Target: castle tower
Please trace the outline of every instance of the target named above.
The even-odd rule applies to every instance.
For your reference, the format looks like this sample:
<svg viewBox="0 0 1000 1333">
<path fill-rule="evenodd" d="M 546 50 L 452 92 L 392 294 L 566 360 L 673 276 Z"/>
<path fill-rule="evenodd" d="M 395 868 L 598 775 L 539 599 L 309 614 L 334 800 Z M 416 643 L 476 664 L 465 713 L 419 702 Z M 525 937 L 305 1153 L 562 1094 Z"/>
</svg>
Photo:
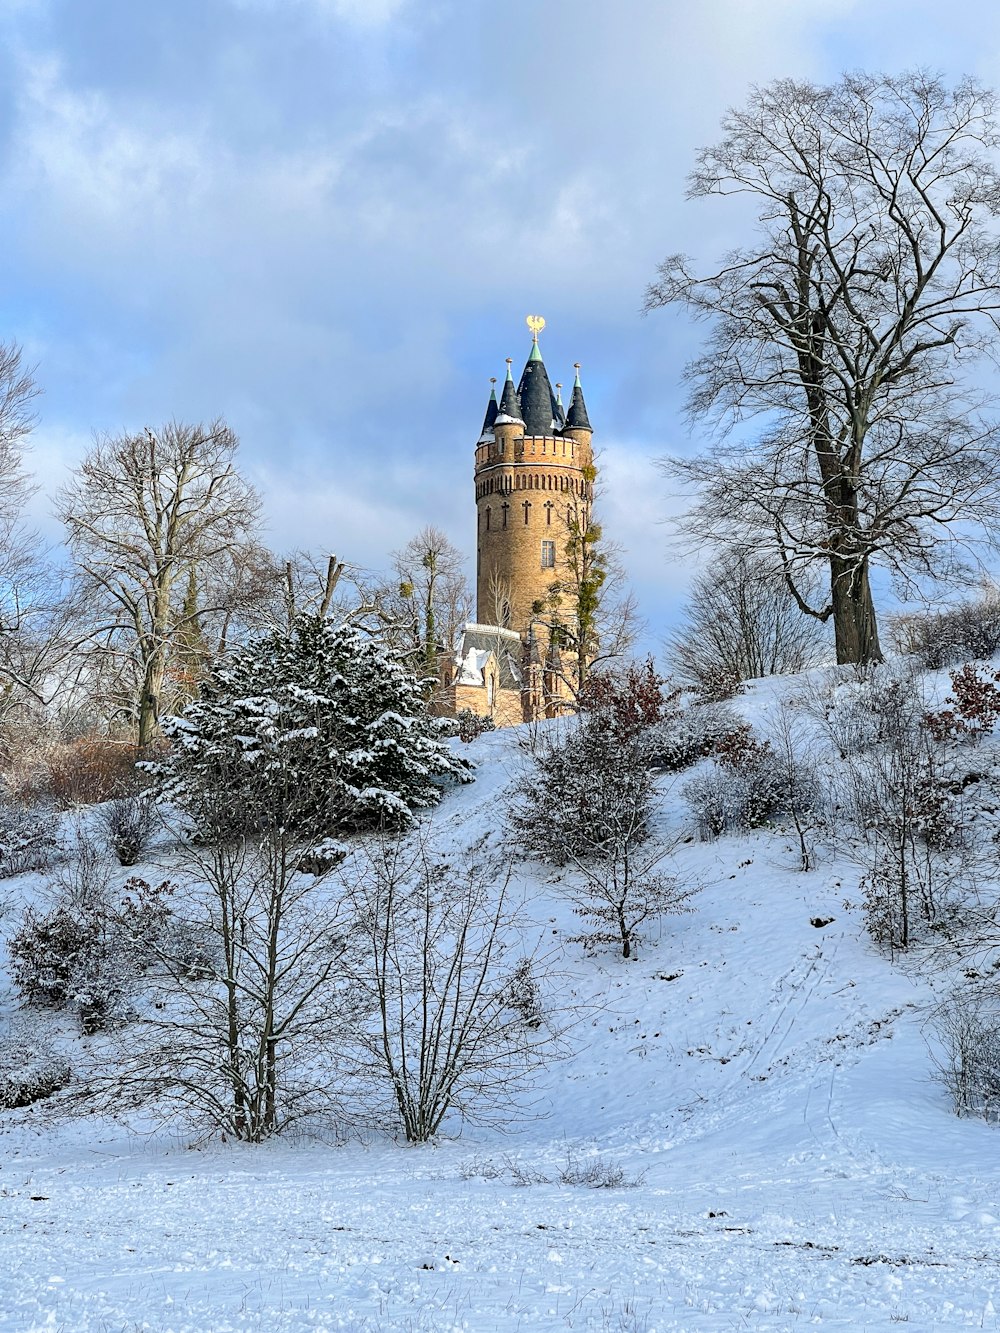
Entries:
<svg viewBox="0 0 1000 1333">
<path fill-rule="evenodd" d="M 567 574 L 565 552 L 570 521 L 584 519 L 593 497 L 592 432 L 577 371 L 568 413 L 563 409 L 560 392 L 554 394 L 537 340 L 545 321 L 531 315 L 528 321 L 533 333 L 532 348 L 516 389 L 510 359 L 499 404 L 493 391 L 475 453 L 475 489 L 477 509 L 477 619 L 480 624 L 499 626 L 527 635 L 538 618 L 537 606 L 545 601 L 552 585 Z M 534 625 L 545 649 L 547 638 L 543 621 Z"/>
</svg>

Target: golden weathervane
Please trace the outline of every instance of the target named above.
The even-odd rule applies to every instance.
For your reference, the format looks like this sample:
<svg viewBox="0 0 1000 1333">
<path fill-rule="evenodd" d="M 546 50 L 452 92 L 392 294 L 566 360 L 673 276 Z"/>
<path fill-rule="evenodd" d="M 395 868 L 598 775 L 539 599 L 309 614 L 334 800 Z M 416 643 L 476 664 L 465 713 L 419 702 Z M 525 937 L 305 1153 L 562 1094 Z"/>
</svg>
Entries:
<svg viewBox="0 0 1000 1333">
<path fill-rule="evenodd" d="M 546 322 L 544 318 L 538 315 L 528 315 L 526 318 L 526 324 L 532 332 L 533 337 L 533 341 L 537 342 L 538 334 L 545 326 Z"/>
</svg>

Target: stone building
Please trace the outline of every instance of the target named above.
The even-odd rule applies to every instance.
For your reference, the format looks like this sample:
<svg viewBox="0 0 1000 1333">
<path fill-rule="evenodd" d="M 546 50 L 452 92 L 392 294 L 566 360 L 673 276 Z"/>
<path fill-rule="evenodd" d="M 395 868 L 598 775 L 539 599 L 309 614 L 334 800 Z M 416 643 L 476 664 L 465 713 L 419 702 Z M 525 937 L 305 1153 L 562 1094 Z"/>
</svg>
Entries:
<svg viewBox="0 0 1000 1333">
<path fill-rule="evenodd" d="M 529 316 L 534 340 L 520 380 L 515 388 L 510 358 L 499 402 L 493 388 L 476 448 L 474 476 L 477 517 L 477 622 L 466 626 L 461 645 L 443 663 L 441 710 L 453 715 L 466 708 L 503 726 L 559 713 L 572 693 L 571 669 L 561 661 L 547 612 L 553 585 L 572 577 L 566 554 L 569 531 L 575 521 L 585 528 L 593 493 L 592 431 L 580 382 L 578 363 L 568 410 L 562 404 L 561 383 L 552 388 L 537 339 L 543 320 Z"/>
</svg>

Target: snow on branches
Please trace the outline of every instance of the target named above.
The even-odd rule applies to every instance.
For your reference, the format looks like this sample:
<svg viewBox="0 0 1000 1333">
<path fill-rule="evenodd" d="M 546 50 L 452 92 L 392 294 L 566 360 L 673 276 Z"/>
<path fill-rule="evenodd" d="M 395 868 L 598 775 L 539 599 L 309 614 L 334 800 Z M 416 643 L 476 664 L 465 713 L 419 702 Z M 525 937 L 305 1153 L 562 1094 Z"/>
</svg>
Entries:
<svg viewBox="0 0 1000 1333">
<path fill-rule="evenodd" d="M 222 799 L 248 832 L 277 820 L 290 828 L 305 824 L 326 834 L 381 826 L 406 827 L 414 810 L 438 803 L 444 782 L 470 780 L 468 763 L 452 754 L 444 737 L 447 723 L 427 716 L 420 685 L 399 654 L 356 628 L 305 614 L 297 616 L 288 631 L 275 631 L 234 652 L 216 666 L 183 716 L 169 719 L 163 724 L 170 750 L 150 766 L 159 778 L 161 791 L 200 825 Z"/>
</svg>

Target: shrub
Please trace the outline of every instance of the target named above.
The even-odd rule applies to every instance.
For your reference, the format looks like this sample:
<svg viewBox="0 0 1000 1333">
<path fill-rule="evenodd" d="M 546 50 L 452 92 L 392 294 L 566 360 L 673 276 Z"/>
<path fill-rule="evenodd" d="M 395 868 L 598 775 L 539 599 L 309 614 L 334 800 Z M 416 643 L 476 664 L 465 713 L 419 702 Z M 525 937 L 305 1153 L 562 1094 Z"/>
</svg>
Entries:
<svg viewBox="0 0 1000 1333">
<path fill-rule="evenodd" d="M 922 666 L 930 670 L 937 670 L 969 659 L 988 660 L 1000 650 L 1000 589 L 991 586 L 980 597 L 940 611 L 899 616 L 892 625 L 896 645 L 901 651 L 915 656 Z"/>
<path fill-rule="evenodd" d="M 520 848 L 541 859 L 561 865 L 592 858 L 616 837 L 617 830 L 625 820 L 636 846 L 646 838 L 652 803 L 653 779 L 643 737 L 621 738 L 597 715 L 588 715 L 562 733 L 543 742 L 513 804 L 510 817 Z"/>
<path fill-rule="evenodd" d="M 706 703 L 680 708 L 660 721 L 649 733 L 650 758 L 654 766 L 671 772 L 681 770 L 691 766 L 711 753 L 719 742 L 740 723 L 737 714 L 723 705 Z"/>
<path fill-rule="evenodd" d="M 43 806 L 30 808 L 10 803 L 0 802 L 0 877 L 7 877 L 33 870 L 47 869 L 58 854 L 58 822 L 54 813 Z"/>
<path fill-rule="evenodd" d="M 41 917 L 29 908 L 18 931 L 10 939 L 8 944 L 13 982 L 27 1003 L 59 1008 L 68 1005 L 76 987 L 76 977 L 83 967 L 86 956 L 97 947 L 97 924 L 93 917 L 87 919 L 63 906 Z"/>
<path fill-rule="evenodd" d="M 156 821 L 155 807 L 148 796 L 135 793 L 113 799 L 105 804 L 98 813 L 98 822 L 104 833 L 108 843 L 122 866 L 131 867 L 139 861 L 149 844 Z"/>
<path fill-rule="evenodd" d="M 104 802 L 134 790 L 137 782 L 136 763 L 138 753 L 134 745 L 97 737 L 90 737 L 56 747 L 50 757 L 48 786 L 52 797 L 63 808 Z"/>
<path fill-rule="evenodd" d="M 466 743 L 473 741 L 483 734 L 495 731 L 496 727 L 494 720 L 489 716 L 482 716 L 475 713 L 470 709 L 461 709 L 456 717 L 459 738 Z"/>
<path fill-rule="evenodd" d="M 173 888 L 167 881 L 155 888 L 135 877 L 125 884 L 120 902 L 113 906 L 105 899 L 63 902 L 41 917 L 29 908 L 18 931 L 9 940 L 12 978 L 24 1001 L 38 1006 L 69 1009 L 79 1014 L 85 1031 L 92 1032 L 127 1013 L 127 998 L 163 936 L 168 915 L 165 900 Z"/>
<path fill-rule="evenodd" d="M 0 1038 L 0 1111 L 22 1108 L 48 1097 L 67 1086 L 72 1077 L 69 1063 L 47 1043 L 39 1040 L 35 1034 L 15 1033 Z"/>
<path fill-rule="evenodd" d="M 543 1018 L 542 997 L 533 962 L 530 958 L 524 957 L 514 968 L 509 977 L 505 998 L 506 1005 L 519 1014 L 525 1026 L 534 1029 L 540 1028 Z"/>
<path fill-rule="evenodd" d="M 1000 671 L 989 671 L 969 663 L 950 673 L 953 693 L 944 702 L 955 706 L 926 714 L 922 720 L 936 740 L 967 738 L 977 742 L 992 731 L 1000 715 Z"/>
<path fill-rule="evenodd" d="M 656 672 L 652 658 L 648 658 L 643 664 L 631 663 L 616 672 L 608 670 L 592 674 L 580 691 L 577 702 L 582 712 L 599 717 L 619 735 L 637 736 L 677 713 L 677 702 L 683 692 L 678 689 L 666 690 L 669 682 Z"/>
<path fill-rule="evenodd" d="M 72 822 L 62 841 L 63 855 L 53 875 L 52 885 L 60 901 L 72 907 L 106 907 L 112 873 L 112 863 L 104 840 L 94 836 L 86 819 L 77 817 Z"/>
<path fill-rule="evenodd" d="M 932 1019 L 932 1026 L 940 1042 L 940 1054 L 936 1056 L 937 1076 L 949 1092 L 955 1112 L 961 1116 L 977 1116 L 993 1121 L 1000 1119 L 1000 1001 L 995 994 L 984 994 L 971 991 L 954 991 L 938 1008 Z"/>
<path fill-rule="evenodd" d="M 749 723 L 741 722 L 715 744 L 710 769 L 692 777 L 682 790 L 682 795 L 694 814 L 699 835 L 707 841 L 728 832 L 745 832 L 762 826 L 781 814 L 793 813 L 797 816 L 815 807 L 819 800 L 818 785 L 813 767 L 789 754 L 776 754 L 769 740 L 756 738 Z"/>
</svg>

